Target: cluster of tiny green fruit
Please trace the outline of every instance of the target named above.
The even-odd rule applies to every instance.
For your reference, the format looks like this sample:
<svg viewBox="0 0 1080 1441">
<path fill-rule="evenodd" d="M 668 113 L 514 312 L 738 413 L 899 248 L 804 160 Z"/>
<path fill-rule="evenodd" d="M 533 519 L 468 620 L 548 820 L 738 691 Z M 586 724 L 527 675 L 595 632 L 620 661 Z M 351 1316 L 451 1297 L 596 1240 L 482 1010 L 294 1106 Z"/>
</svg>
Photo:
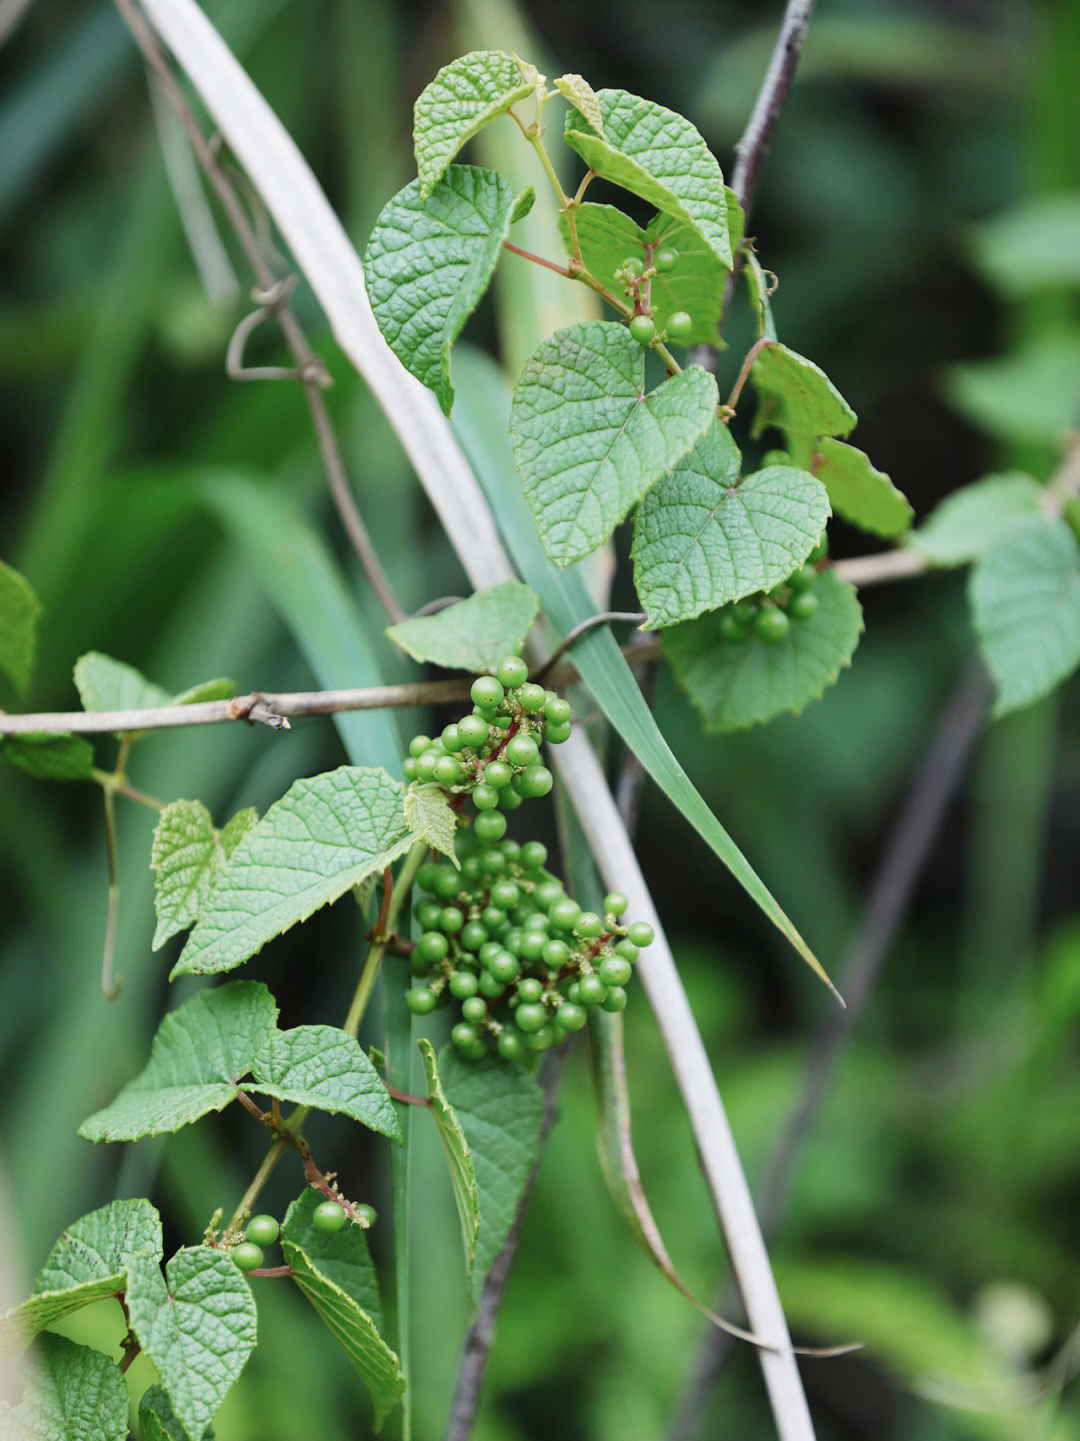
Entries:
<svg viewBox="0 0 1080 1441">
<path fill-rule="evenodd" d="M 251 1217 L 245 1229 L 244 1240 L 231 1248 L 230 1254 L 234 1263 L 241 1271 L 249 1272 L 261 1269 L 265 1262 L 264 1247 L 277 1243 L 280 1230 L 278 1221 L 268 1213 Z M 344 1228 L 349 1218 L 344 1208 L 337 1202 L 329 1199 L 316 1206 L 312 1214 L 311 1223 L 315 1230 L 325 1234 L 336 1234 Z M 376 1219 L 375 1209 L 367 1205 L 354 1205 L 351 1209 L 358 1220 L 366 1227 L 373 1225 Z"/>
<path fill-rule="evenodd" d="M 687 311 L 676 311 L 669 316 L 663 330 L 658 332 L 646 301 L 647 291 L 642 291 L 655 275 L 669 273 L 677 267 L 679 257 L 675 249 L 661 248 L 654 253 L 650 262 L 643 265 L 640 257 L 628 257 L 621 262 L 615 273 L 617 279 L 622 281 L 626 295 L 632 299 L 637 310 L 630 320 L 628 328 L 633 338 L 641 345 L 649 345 L 653 340 L 668 341 L 681 345 L 687 343 L 693 331 L 693 319 Z"/>
<path fill-rule="evenodd" d="M 720 638 L 730 644 L 745 644 L 753 636 L 767 644 L 780 645 L 788 638 L 793 624 L 808 621 L 818 611 L 819 601 L 815 588 L 819 573 L 815 565 L 828 553 L 824 540 L 811 554 L 806 563 L 771 591 L 743 598 L 723 608 L 719 615 L 718 625 Z"/>
<path fill-rule="evenodd" d="M 645 923 L 623 924 L 627 898 L 615 892 L 605 897 L 602 916 L 582 909 L 546 869 L 547 851 L 541 842 L 504 839 L 482 845 L 462 859 L 460 871 L 447 863 L 421 866 L 414 912 L 421 933 L 409 957 L 415 982 L 405 995 L 408 1008 L 419 1016 L 456 1001 L 462 1018 L 452 1027 L 451 1040 L 466 1059 L 477 1060 L 494 1051 L 504 1059 L 521 1062 L 586 1024 L 588 1009 L 597 1006 L 614 1013 L 627 1004 L 626 986 L 639 950 L 653 941 L 653 929 Z"/>
<path fill-rule="evenodd" d="M 434 783 L 446 790 L 452 798 L 468 796 L 478 811 L 472 829 L 480 841 L 498 841 L 507 830 L 504 812 L 516 808 L 525 799 L 543 796 L 551 790 L 554 778 L 540 759 L 539 742 L 556 744 L 567 741 L 571 733 L 571 708 L 568 702 L 536 683 L 529 683 L 527 663 L 514 655 L 501 660 L 494 674 L 477 677 L 471 688 L 474 711 L 446 727 L 435 740 L 425 735 L 413 737 L 403 769 L 406 780 Z"/>
</svg>

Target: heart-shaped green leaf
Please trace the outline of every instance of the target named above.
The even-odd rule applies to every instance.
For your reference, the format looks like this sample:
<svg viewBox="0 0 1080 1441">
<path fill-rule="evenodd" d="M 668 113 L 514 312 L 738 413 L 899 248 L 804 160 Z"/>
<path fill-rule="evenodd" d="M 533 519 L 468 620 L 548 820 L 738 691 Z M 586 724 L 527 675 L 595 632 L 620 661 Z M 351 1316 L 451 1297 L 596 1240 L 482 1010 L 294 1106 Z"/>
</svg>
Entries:
<svg viewBox="0 0 1080 1441">
<path fill-rule="evenodd" d="M 644 352 L 621 324 L 591 322 L 558 331 L 535 352 L 513 394 L 510 433 L 515 455 L 545 550 L 554 562 L 564 567 L 594 550 L 669 468 L 675 465 L 713 421 L 717 402 L 716 380 L 700 367 L 690 367 L 646 394 L 644 386 Z"/>
<path fill-rule="evenodd" d="M 726 193 L 719 165 L 696 128 L 685 118 L 657 104 L 616 88 L 597 91 L 604 132 L 599 134 L 579 110 L 571 110 L 566 117 L 563 138 L 596 173 L 689 225 L 724 267 L 731 268 L 732 256 L 726 213 Z"/>
<path fill-rule="evenodd" d="M 500 51 L 479 51 L 457 58 L 441 69 L 416 100 L 414 108 L 414 147 L 422 198 L 430 195 L 460 148 L 484 126 L 534 90 L 537 79 L 526 79 L 517 60 Z"/>
<path fill-rule="evenodd" d="M 717 421 L 661 482 L 648 494 L 637 511 L 632 551 L 636 586 L 652 628 L 688 620 L 743 596 L 773 588 L 799 567 L 817 544 L 830 510 L 823 485 L 808 473 L 787 467 L 771 467 L 738 481 L 740 455 L 725 425 Z"/>
<path fill-rule="evenodd" d="M 803 459 L 811 442 L 819 436 L 846 436 L 856 424 L 856 415 L 818 366 L 778 342 L 770 342 L 761 349 L 752 366 L 751 377 L 759 396 L 759 405 L 751 432 L 756 438 L 769 426 L 786 430 L 797 460 Z"/>
<path fill-rule="evenodd" d="M 539 601 L 531 587 L 511 579 L 488 588 L 431 615 L 413 618 L 388 628 L 386 635 L 418 661 L 429 661 L 446 668 L 478 672 L 494 669 L 505 656 L 518 653 L 538 613 Z"/>
</svg>

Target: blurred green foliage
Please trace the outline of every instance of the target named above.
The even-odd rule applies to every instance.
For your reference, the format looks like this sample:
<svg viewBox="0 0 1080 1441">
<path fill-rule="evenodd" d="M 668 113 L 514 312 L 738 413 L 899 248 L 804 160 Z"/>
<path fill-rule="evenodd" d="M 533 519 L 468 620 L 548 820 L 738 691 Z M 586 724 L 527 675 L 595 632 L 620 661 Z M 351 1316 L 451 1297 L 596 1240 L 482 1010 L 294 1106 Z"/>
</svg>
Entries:
<svg viewBox="0 0 1080 1441">
<path fill-rule="evenodd" d="M 73 707 L 72 662 L 91 647 L 135 665 L 170 692 L 222 673 L 244 688 L 300 689 L 346 669 L 355 685 L 419 674 L 391 647 L 330 515 L 303 397 L 290 385 L 227 382 L 222 355 L 251 283 L 226 234 L 212 302 L 192 260 L 160 153 L 179 150 L 171 116 L 151 107 L 136 54 L 109 4 L 39 1 L 0 46 L 0 367 L 6 480 L 0 557 L 26 574 L 46 608 L 30 706 Z M 990 729 L 937 841 L 873 997 L 806 1141 L 774 1245 L 782 1291 L 801 1337 L 813 1344 L 864 1338 L 864 1353 L 803 1366 L 821 1437 L 908 1441 L 1080 1437 L 1069 1366 L 1037 1374 L 1080 1322 L 1080 1107 L 1077 792 L 1080 785 L 1080 711 L 1075 687 Z M 939 498 L 990 469 L 1022 467 L 1045 479 L 1061 434 L 1080 420 L 1080 322 L 1075 237 L 1080 198 L 1080 5 L 1073 0 L 820 1 L 795 87 L 764 171 L 751 231 L 781 283 L 773 303 L 780 339 L 819 362 L 860 414 L 859 442 L 925 515 Z M 95 1150 L 75 1128 L 142 1065 L 156 1018 L 191 992 L 164 979 L 174 954 L 151 955 L 150 813 L 120 811 L 119 1000 L 105 1003 L 98 978 L 105 914 L 105 857 L 98 790 L 38 784 L 8 766 L 0 775 L 0 1069 L 3 1085 L 4 1284 L 16 1297 L 64 1224 L 114 1196 L 151 1194 L 175 1244 L 197 1238 L 215 1204 L 235 1204 L 262 1151 L 260 1135 L 231 1115 L 160 1142 Z M 726 168 L 763 72 L 781 7 L 740 0 L 593 7 L 555 3 L 219 0 L 206 6 L 297 140 L 360 245 L 384 201 L 409 177 L 411 100 L 439 66 L 463 49 L 502 48 L 652 97 L 691 116 Z M 936 716 L 972 650 L 960 581 L 943 576 L 866 593 L 867 632 L 850 673 L 804 716 L 741 735 L 704 739 L 686 702 L 662 674 L 653 702 L 665 734 L 709 802 L 834 976 Z M 482 1440 L 655 1441 L 683 1402 L 704 1324 L 639 1255 L 610 1208 L 595 1158 L 589 1074 L 581 1048 L 573 1057 L 500 1321 L 476 1436 Z M 831 1003 L 662 800 L 646 794 L 641 856 L 684 972 L 748 1168 L 760 1186 L 802 1091 L 814 1027 Z M 221 818 L 250 803 L 264 810 L 296 776 L 395 746 L 398 717 L 371 722 L 167 733 L 138 743 L 132 782 L 166 799 L 197 795 Z M 412 608 L 465 584 L 397 445 L 300 287 L 296 304 L 337 382 L 329 397 L 358 501 L 405 605 Z M 216 1427 L 221 1441 L 301 1441 L 362 1435 L 366 1408 L 343 1362 L 284 1287 L 260 1287 L 260 1344 Z M 626 1014 L 635 1135 L 646 1190 L 679 1270 L 703 1297 L 724 1279 L 725 1264 L 667 1064 L 642 995 Z M 467 1315 L 448 1185 L 432 1132 L 414 1176 L 416 1436 L 440 1434 Z M 341 1013 L 355 977 L 356 919 L 343 905 L 270 946 L 257 963 L 291 1026 Z M 512 260 L 467 336 L 518 366 L 568 299 Z M 756 1365 L 744 1349 L 730 1357 L 690 1435 L 771 1435 Z M 311 1140 L 337 1157 L 343 1187 L 391 1214 L 385 1149 L 326 1119 Z M 71 1322 L 80 1339 L 114 1348 L 118 1318 L 89 1312 Z M 720 384 L 742 357 L 750 322 L 735 313 Z M 299 1181 L 280 1168 L 263 1199 L 280 1214 Z M 284 363 L 269 325 L 251 339 L 252 362 Z M 389 1227 L 379 1223 L 373 1244 L 390 1277 Z M 857 543 L 837 525 L 834 555 Z"/>
</svg>

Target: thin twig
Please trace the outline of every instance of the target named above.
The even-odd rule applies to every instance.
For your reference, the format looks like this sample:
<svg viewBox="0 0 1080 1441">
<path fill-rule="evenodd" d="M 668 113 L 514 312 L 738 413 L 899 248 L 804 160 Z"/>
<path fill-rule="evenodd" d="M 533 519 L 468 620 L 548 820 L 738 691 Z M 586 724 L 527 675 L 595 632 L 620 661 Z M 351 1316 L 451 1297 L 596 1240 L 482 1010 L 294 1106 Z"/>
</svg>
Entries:
<svg viewBox="0 0 1080 1441">
<path fill-rule="evenodd" d="M 468 1332 L 459 1368 L 444 1441 L 469 1441 L 479 1404 L 486 1362 L 494 1339 L 496 1321 L 520 1238 L 523 1220 L 531 1196 L 547 1136 L 557 1116 L 556 1098 L 566 1059 L 566 1047 L 562 1046 L 546 1059 L 540 1077 L 544 1108 L 537 1157 L 531 1168 L 517 1206 L 513 1223 L 498 1254 L 487 1273 L 478 1303 L 476 1317 Z"/>
<path fill-rule="evenodd" d="M 570 278 L 572 272 L 567 268 L 547 260 L 521 248 L 504 239 L 503 248 L 538 265 L 554 271 L 564 277 Z"/>
<path fill-rule="evenodd" d="M 406 617 L 379 560 L 353 496 L 322 394 L 324 367 L 310 347 L 305 334 L 285 300 L 272 306 L 300 374 L 334 505 L 363 572 L 385 613 L 394 624 Z M 277 282 L 237 195 L 187 103 L 152 32 L 132 0 L 114 0 L 119 11 L 164 94 L 184 125 L 196 156 L 212 184 L 263 292 L 272 292 Z"/>
<path fill-rule="evenodd" d="M 570 647 L 584 634 L 600 625 L 616 622 L 632 622 L 640 625 L 647 619 L 643 612 L 620 612 L 608 611 L 589 617 L 571 629 L 563 640 L 537 670 L 534 677 L 538 682 L 548 676 L 555 664 Z"/>
<path fill-rule="evenodd" d="M 984 724 L 991 690 L 988 674 L 979 662 L 973 662 L 942 712 L 931 744 L 902 809 L 870 889 L 863 915 L 850 941 L 839 973 L 848 1008 L 827 1013 L 818 1031 L 795 1106 L 766 1173 L 758 1213 L 767 1241 L 778 1229 L 794 1173 L 846 1043 L 863 1016 L 916 885 L 968 767 L 975 744 Z M 691 1441 L 699 1435 L 701 1415 L 731 1343 L 722 1333 L 710 1330 L 704 1337 L 669 1436 L 669 1441 Z M 717 1301 L 721 1310 L 729 1302 L 726 1294 Z"/>
</svg>

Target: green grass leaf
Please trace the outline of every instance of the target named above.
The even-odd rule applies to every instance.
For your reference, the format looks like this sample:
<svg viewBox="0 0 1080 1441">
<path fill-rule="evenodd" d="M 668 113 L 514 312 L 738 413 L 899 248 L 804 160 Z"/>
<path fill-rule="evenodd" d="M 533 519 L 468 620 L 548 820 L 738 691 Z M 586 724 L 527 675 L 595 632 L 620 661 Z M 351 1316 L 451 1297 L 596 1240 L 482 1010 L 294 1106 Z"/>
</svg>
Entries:
<svg viewBox="0 0 1080 1441">
<path fill-rule="evenodd" d="M 565 566 L 593 551 L 671 466 L 675 465 L 712 422 L 718 400 L 715 379 L 700 367 L 690 367 L 646 394 L 644 386 L 644 351 L 622 325 L 591 321 L 558 331 L 538 348 L 514 390 L 509 434 L 544 548 L 557 565 Z"/>
<path fill-rule="evenodd" d="M 968 583 L 974 625 L 985 661 L 999 687 L 993 714 L 999 716 L 1029 704 L 1047 694 L 1080 665 L 1080 549 L 1070 527 L 1060 519 L 1037 516 L 1012 526 L 974 567 Z"/>
<path fill-rule="evenodd" d="M 909 529 L 914 518 L 914 511 L 904 495 L 893 484 L 888 475 L 874 468 L 863 451 L 833 438 L 823 437 L 815 441 L 814 449 L 822 458 L 814 463 L 814 473 L 825 486 L 833 512 L 867 532 L 890 538 L 900 536 Z"/>
<path fill-rule="evenodd" d="M 256 1337 L 256 1309 L 249 1285 L 225 1251 L 204 1247 L 180 1249 L 168 1262 L 164 1279 L 157 1263 L 140 1257 L 132 1261 L 126 1298 L 132 1329 L 142 1349 L 154 1365 L 178 1421 L 190 1437 L 202 1437 L 253 1349 Z"/>
<path fill-rule="evenodd" d="M 214 1110 L 220 1110 L 236 1098 L 237 1084 L 248 1074 L 276 1024 L 277 1008 L 267 987 L 255 982 L 235 981 L 197 994 L 163 1019 L 153 1041 L 150 1058 L 144 1070 L 121 1091 L 114 1103 L 88 1118 L 79 1128 L 79 1134 L 89 1141 L 133 1140 L 145 1136 L 172 1132 Z"/>
<path fill-rule="evenodd" d="M 406 368 L 435 393 L 444 412 L 449 415 L 455 394 L 450 379 L 450 347 L 488 287 L 511 223 L 531 203 L 531 190 L 515 197 L 507 181 L 493 172 L 469 166 L 453 166 L 440 178 L 429 196 L 425 195 L 419 181 L 412 182 L 389 201 L 376 222 L 363 261 L 370 303 L 382 334 Z"/>
<path fill-rule="evenodd" d="M 204 974 L 233 969 L 258 951 L 269 940 L 333 901 L 374 872 L 382 871 L 408 849 L 413 838 L 401 812 L 405 789 L 382 770 L 346 766 L 313 778 L 298 781 L 242 839 L 227 864 L 172 973 Z"/>
<path fill-rule="evenodd" d="M 640 761 L 644 769 L 754 901 L 822 980 L 831 985 L 823 968 L 764 883 L 708 807 L 673 755 L 608 627 L 600 627 L 580 637 L 573 648 L 573 659 L 602 711 Z M 538 593 L 545 614 L 558 634 L 563 635 L 596 613 L 580 574 L 556 569 L 543 553 L 532 518 L 522 496 L 508 482 L 514 463 L 507 444 L 502 407 L 495 402 L 503 378 L 493 363 L 471 350 L 462 357 L 463 393 L 468 402 L 454 422 L 456 431 L 492 507 L 497 509 L 504 538 L 520 571 Z"/>
<path fill-rule="evenodd" d="M 818 542 L 830 510 L 823 485 L 807 473 L 787 467 L 771 467 L 739 480 L 740 455 L 725 425 L 717 421 L 643 501 L 636 514 L 632 552 L 636 588 L 652 628 L 690 619 L 743 596 L 775 587 L 800 566 Z"/>
<path fill-rule="evenodd" d="M 459 868 L 455 850 L 457 819 L 445 791 L 438 785 L 413 782 L 406 793 L 403 808 L 405 819 L 413 835 L 448 857 Z"/>
<path fill-rule="evenodd" d="M 85 738 L 69 734 L 26 733 L 4 737 L 0 742 L 0 752 L 9 760 L 37 778 L 64 781 L 90 779 L 94 764 L 94 749 Z"/>
<path fill-rule="evenodd" d="M 0 672 L 8 677 L 18 694 L 24 694 L 29 684 L 36 649 L 37 623 L 41 607 L 30 585 L 20 573 L 0 561 Z"/>
<path fill-rule="evenodd" d="M 293 1270 L 293 1279 L 341 1347 L 369 1390 L 375 1407 L 377 1428 L 386 1412 L 400 1400 L 406 1384 L 397 1357 L 380 1336 L 381 1321 L 378 1289 L 362 1229 L 352 1224 L 332 1236 L 317 1232 L 310 1221 L 315 1208 L 323 1198 L 311 1188 L 290 1205 L 281 1230 L 282 1255 Z"/>
<path fill-rule="evenodd" d="M 430 1113 L 433 1119 L 447 1159 L 453 1194 L 461 1225 L 466 1271 L 471 1281 L 476 1260 L 480 1217 L 477 1175 L 466 1137 L 459 1120 L 443 1089 L 438 1068 L 447 1063 L 450 1054 L 444 1049 L 437 1061 L 434 1048 L 429 1040 L 422 1038 L 418 1043 L 427 1080 Z"/>
<path fill-rule="evenodd" d="M 448 669 L 460 669 L 475 673 L 494 670 L 500 660 L 509 655 L 518 653 L 538 613 L 540 601 L 532 588 L 512 580 L 492 586 L 434 614 L 401 622 L 387 629 L 386 634 L 416 660 L 431 662 Z"/>
<path fill-rule="evenodd" d="M 414 148 L 422 197 L 430 194 L 461 147 L 484 126 L 534 91 L 536 79 L 526 79 L 514 58 L 500 51 L 478 51 L 459 57 L 441 69 L 421 93 L 414 104 Z"/>
<path fill-rule="evenodd" d="M 598 134 L 580 112 L 572 109 L 566 116 L 563 138 L 596 173 L 689 225 L 724 267 L 731 269 L 732 255 L 726 216 L 726 193 L 720 167 L 696 128 L 687 119 L 664 107 L 618 89 L 605 89 L 597 93 L 603 124 L 603 135 Z"/>
<path fill-rule="evenodd" d="M 538 1154 L 543 1110 L 542 1097 L 535 1078 L 514 1065 L 490 1058 L 477 1063 L 466 1062 L 449 1048 L 440 1055 L 440 1076 L 443 1092 L 458 1121 L 474 1166 L 478 1203 L 478 1225 L 471 1283 L 474 1300 L 478 1299 L 485 1278 L 510 1229 L 531 1168 Z"/>
<path fill-rule="evenodd" d="M 56 1334 L 41 1338 L 39 1364 L 29 1371 L 20 1405 L 14 1407 L 0 1399 L 0 1432 L 7 1441 L 127 1441 L 129 1398 L 123 1375 L 108 1356 Z"/>
<path fill-rule="evenodd" d="M 716 344 L 728 270 L 690 225 L 674 216 L 659 213 L 644 231 L 625 213 L 610 205 L 583 203 L 575 212 L 578 238 L 583 260 L 590 273 L 609 290 L 628 299 L 613 274 L 625 259 L 639 255 L 644 266 L 646 245 L 677 250 L 679 262 L 674 270 L 652 277 L 649 300 L 656 308 L 654 318 L 658 332 L 663 330 L 671 314 L 680 311 L 688 313 L 694 324 L 688 339 L 680 344 Z M 573 254 L 565 217 L 559 214 L 559 229 L 568 255 Z M 741 212 L 732 196 L 728 206 L 728 221 L 741 219 Z M 733 234 L 732 248 L 739 243 Z"/>
<path fill-rule="evenodd" d="M 908 537 L 908 542 L 937 566 L 946 567 L 963 565 L 980 558 L 1013 526 L 1036 516 L 1043 487 L 1032 477 L 1019 471 L 984 477 L 953 492 L 942 500 L 922 525 Z"/>
<path fill-rule="evenodd" d="M 664 632 L 663 649 L 681 686 L 702 714 L 709 731 L 733 731 L 761 723 L 787 711 L 797 713 L 834 683 L 850 661 L 863 628 L 862 613 L 853 587 L 826 570 L 814 582 L 819 608 L 808 620 L 792 620 L 787 638 L 778 644 L 766 643 L 752 633 L 741 643 L 723 641 L 719 628 L 719 613 L 714 612 Z"/>
<path fill-rule="evenodd" d="M 792 443 L 807 443 L 821 436 L 846 436 L 856 424 L 857 416 L 818 366 L 778 342 L 770 342 L 760 351 L 751 368 L 751 377 L 760 399 L 752 430 L 755 439 L 771 426 L 784 430 Z"/>
<path fill-rule="evenodd" d="M 385 1086 L 358 1041 L 339 1028 L 325 1025 L 305 1025 L 285 1031 L 271 1031 L 253 1062 L 250 1088 L 271 1097 L 328 1112 L 346 1115 L 372 1130 L 400 1141 L 401 1127 Z"/>
<path fill-rule="evenodd" d="M 79 1219 L 64 1231 L 35 1280 L 32 1296 L 0 1319 L 0 1368 L 13 1358 L 38 1332 L 76 1310 L 125 1289 L 129 1261 L 136 1256 L 146 1256 L 156 1265 L 163 1255 L 160 1216 L 147 1200 L 116 1201 Z"/>
</svg>

